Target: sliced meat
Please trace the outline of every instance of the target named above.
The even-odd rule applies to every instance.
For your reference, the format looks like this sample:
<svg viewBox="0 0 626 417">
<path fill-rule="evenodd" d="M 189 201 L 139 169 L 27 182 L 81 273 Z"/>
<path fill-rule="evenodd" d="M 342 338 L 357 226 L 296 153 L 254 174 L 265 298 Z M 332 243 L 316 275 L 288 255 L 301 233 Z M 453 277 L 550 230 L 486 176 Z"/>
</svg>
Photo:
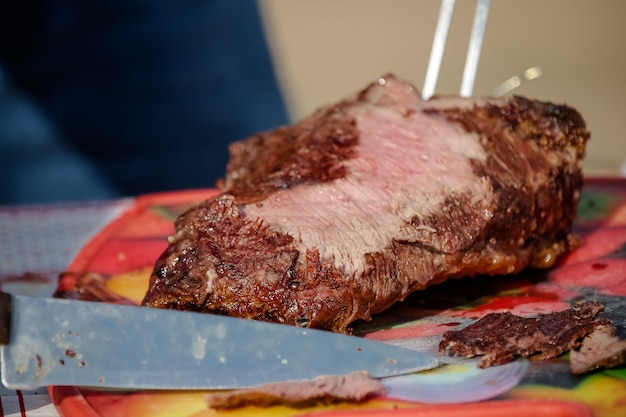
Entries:
<svg viewBox="0 0 626 417">
<path fill-rule="evenodd" d="M 573 374 L 583 374 L 601 368 L 611 368 L 619 365 L 626 361 L 626 340 L 621 339 L 615 335 L 616 330 L 615 326 L 609 324 L 599 326 L 595 329 L 586 337 L 583 340 L 579 350 L 572 350 L 570 353 L 570 369 Z"/>
<path fill-rule="evenodd" d="M 461 99 L 449 96 L 422 101 L 416 88 L 390 75 L 382 78 L 353 97 L 324 108 L 299 122 L 234 144 L 222 194 L 194 207 L 179 218 L 169 247 L 157 261 L 143 302 L 146 306 L 200 311 L 345 332 L 356 319 L 367 319 L 415 291 L 454 277 L 482 274 L 511 274 L 527 266 L 550 267 L 556 258 L 570 249 L 570 233 L 582 184 L 582 161 L 589 133 L 581 116 L 572 108 L 520 98 Z"/>
<path fill-rule="evenodd" d="M 518 357 L 529 357 L 537 354 L 540 359 L 549 359 L 580 346 L 584 338 L 598 330 L 612 325 L 608 319 L 595 317 L 605 308 L 598 302 L 585 302 L 569 309 L 536 317 L 519 317 L 508 312 L 488 314 L 476 322 L 459 331 L 450 331 L 445 333 L 439 346 L 440 353 L 469 357 L 483 356 L 479 364 L 482 368 L 506 363 Z"/>
<path fill-rule="evenodd" d="M 288 405 L 294 407 L 303 407 L 321 404 L 328 404 L 340 401 L 355 402 L 360 402 L 373 397 L 386 394 L 386 390 L 380 381 L 372 378 L 365 372 L 357 372 L 342 376 L 321 376 L 312 380 L 298 381 L 291 381 L 261 385 L 253 388 L 208 394 L 205 398 L 209 407 L 216 409 L 232 409 L 250 405 L 261 407 L 266 407 L 274 405 Z"/>
</svg>

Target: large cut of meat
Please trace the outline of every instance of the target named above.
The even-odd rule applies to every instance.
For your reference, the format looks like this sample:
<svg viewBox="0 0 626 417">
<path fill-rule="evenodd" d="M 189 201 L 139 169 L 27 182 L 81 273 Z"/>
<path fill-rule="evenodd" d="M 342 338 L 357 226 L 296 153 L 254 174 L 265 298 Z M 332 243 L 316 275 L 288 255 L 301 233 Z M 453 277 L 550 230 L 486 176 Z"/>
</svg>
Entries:
<svg viewBox="0 0 626 417">
<path fill-rule="evenodd" d="M 323 108 L 294 125 L 259 134 L 230 146 L 231 157 L 221 194 L 190 209 L 179 218 L 168 248 L 156 263 L 144 302 L 147 306 L 191 310 L 346 332 L 354 321 L 382 311 L 413 292 L 454 277 L 513 273 L 527 266 L 548 267 L 571 247 L 570 232 L 582 184 L 582 160 L 589 134 L 580 115 L 572 108 L 515 97 L 475 99 L 443 97 L 422 101 L 416 88 L 390 75 L 381 78 L 351 98 Z"/>
</svg>

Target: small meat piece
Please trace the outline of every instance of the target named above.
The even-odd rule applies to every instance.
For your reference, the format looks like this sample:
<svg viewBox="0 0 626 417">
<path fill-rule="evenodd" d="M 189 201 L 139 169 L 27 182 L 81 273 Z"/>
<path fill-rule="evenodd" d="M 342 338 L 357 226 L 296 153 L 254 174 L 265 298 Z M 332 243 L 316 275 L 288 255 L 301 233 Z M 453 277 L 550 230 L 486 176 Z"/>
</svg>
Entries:
<svg viewBox="0 0 626 417">
<path fill-rule="evenodd" d="M 584 302 L 569 309 L 539 316 L 526 318 L 514 315 L 509 312 L 488 314 L 476 322 L 459 331 L 449 331 L 444 334 L 439 346 L 440 353 L 458 355 L 468 357 L 483 356 L 479 364 L 480 368 L 507 363 L 518 357 L 529 357 L 538 353 L 540 359 L 549 359 L 580 346 L 584 338 L 598 328 L 612 325 L 608 319 L 595 317 L 605 308 L 598 302 Z"/>
<path fill-rule="evenodd" d="M 584 338 L 579 350 L 572 350 L 570 353 L 570 369 L 573 374 L 583 374 L 599 368 L 611 368 L 620 365 L 626 361 L 626 340 L 621 339 L 615 335 L 616 329 L 614 325 L 600 325 L 590 334 Z"/>
<path fill-rule="evenodd" d="M 570 107 L 529 100 L 521 97 L 472 99 L 440 96 L 424 102 L 416 88 L 392 76 L 385 76 L 351 98 L 323 108 L 299 122 L 232 144 L 231 157 L 221 194 L 196 206 L 177 218 L 175 232 L 167 249 L 156 262 L 143 304 L 152 307 L 189 310 L 344 332 L 358 319 L 367 320 L 412 293 L 449 279 L 482 274 L 512 274 L 528 266 L 549 268 L 558 257 L 571 249 L 571 231 L 583 181 L 582 164 L 589 133 L 580 114 Z"/>
<path fill-rule="evenodd" d="M 312 380 L 296 381 L 290 381 L 278 383 L 264 384 L 250 389 L 236 390 L 220 393 L 207 394 L 206 401 L 209 407 L 215 409 L 231 409 L 251 405 L 259 407 L 266 407 L 274 405 L 286 405 L 294 407 L 304 407 L 321 404 L 328 404 L 339 401 L 360 402 L 378 395 L 383 395 L 387 392 L 379 380 L 371 378 L 367 372 L 357 372 L 342 376 L 321 376 Z"/>
</svg>

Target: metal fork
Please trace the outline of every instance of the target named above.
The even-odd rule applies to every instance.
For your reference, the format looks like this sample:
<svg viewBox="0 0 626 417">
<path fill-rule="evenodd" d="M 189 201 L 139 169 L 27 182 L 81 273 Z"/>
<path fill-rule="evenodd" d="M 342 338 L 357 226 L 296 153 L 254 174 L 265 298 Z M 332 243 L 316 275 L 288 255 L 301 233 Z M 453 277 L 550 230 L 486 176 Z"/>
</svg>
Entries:
<svg viewBox="0 0 626 417">
<path fill-rule="evenodd" d="M 477 0 L 473 23 L 466 59 L 461 86 L 460 93 L 461 97 L 470 97 L 473 91 L 476 74 L 490 6 L 490 0 Z M 451 20 L 455 4 L 455 0 L 442 0 L 440 11 L 428 65 L 425 81 L 422 90 L 422 96 L 425 100 L 429 98 L 434 94 Z"/>
<path fill-rule="evenodd" d="M 470 97 L 473 93 L 475 79 L 490 6 L 490 0 L 477 0 L 472 30 L 470 37 L 460 92 L 461 97 Z M 422 96 L 425 101 L 434 94 L 452 16 L 456 0 L 442 0 L 440 11 L 432 47 L 425 80 L 422 91 Z M 489 95 L 494 96 L 503 96 L 527 82 L 542 77 L 542 71 L 540 67 L 534 66 L 528 68 L 522 72 L 509 78 L 492 89 Z"/>
</svg>

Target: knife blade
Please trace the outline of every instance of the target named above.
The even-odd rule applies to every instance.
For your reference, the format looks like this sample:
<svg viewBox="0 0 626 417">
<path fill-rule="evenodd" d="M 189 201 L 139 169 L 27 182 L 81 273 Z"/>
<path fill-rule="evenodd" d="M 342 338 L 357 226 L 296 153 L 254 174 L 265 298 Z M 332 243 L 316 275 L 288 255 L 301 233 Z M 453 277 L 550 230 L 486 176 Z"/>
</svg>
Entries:
<svg viewBox="0 0 626 417">
<path fill-rule="evenodd" d="M 358 337 L 286 325 L 209 314 L 61 299 L 33 297 L 0 293 L 0 345 L 2 382 L 9 389 L 32 389 L 43 386 L 66 385 L 98 388 L 181 390 L 246 388 L 264 383 L 311 379 L 321 375 L 341 375 L 356 371 L 366 371 L 375 378 L 405 374 L 435 368 L 438 364 L 436 358 L 414 351 Z"/>
</svg>

